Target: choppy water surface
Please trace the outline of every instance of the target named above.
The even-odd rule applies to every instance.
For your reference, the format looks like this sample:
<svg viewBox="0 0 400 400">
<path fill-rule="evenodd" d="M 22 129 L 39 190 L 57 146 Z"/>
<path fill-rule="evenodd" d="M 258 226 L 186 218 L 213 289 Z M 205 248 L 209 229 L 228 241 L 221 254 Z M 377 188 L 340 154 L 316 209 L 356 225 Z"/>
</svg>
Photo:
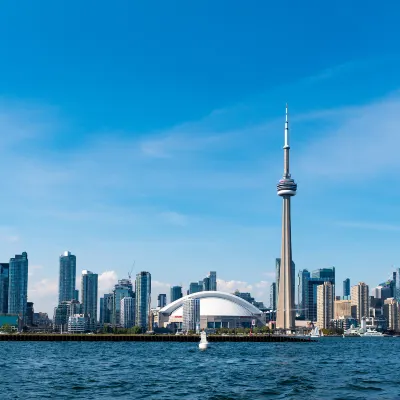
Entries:
<svg viewBox="0 0 400 400">
<path fill-rule="evenodd" d="M 67 399 L 203 399 L 217 400 L 266 399 L 400 399 L 400 338 L 323 338 L 317 343 L 215 343 L 206 351 L 199 351 L 196 343 L 89 343 L 69 342 L 65 343 L 21 342 L 0 342 L 0 399 L 43 399 L 48 398 Z"/>
</svg>

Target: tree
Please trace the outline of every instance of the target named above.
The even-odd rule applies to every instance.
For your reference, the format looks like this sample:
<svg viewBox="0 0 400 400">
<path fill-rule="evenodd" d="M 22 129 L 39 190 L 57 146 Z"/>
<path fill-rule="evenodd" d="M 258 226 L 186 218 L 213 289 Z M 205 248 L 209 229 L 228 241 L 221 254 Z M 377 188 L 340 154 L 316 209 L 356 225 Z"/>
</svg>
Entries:
<svg viewBox="0 0 400 400">
<path fill-rule="evenodd" d="M 1 326 L 1 331 L 8 333 L 12 333 L 13 331 L 11 325 L 7 324 L 3 324 L 2 328 Z"/>
<path fill-rule="evenodd" d="M 133 334 L 141 334 L 143 330 L 142 329 L 142 328 L 138 326 L 133 326 L 135 327 L 130 328 L 130 333 Z"/>
</svg>

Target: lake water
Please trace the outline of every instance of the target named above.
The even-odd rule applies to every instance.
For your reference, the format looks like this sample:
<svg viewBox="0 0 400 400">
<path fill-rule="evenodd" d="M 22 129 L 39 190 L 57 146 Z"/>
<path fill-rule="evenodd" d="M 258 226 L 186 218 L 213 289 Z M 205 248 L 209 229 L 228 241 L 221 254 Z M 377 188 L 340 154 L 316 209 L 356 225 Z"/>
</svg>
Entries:
<svg viewBox="0 0 400 400">
<path fill-rule="evenodd" d="M 231 400 L 252 399 L 400 399 L 400 338 L 323 338 L 317 343 L 215 343 L 206 351 L 199 351 L 196 343 L 152 343 L 126 342 L 122 343 L 90 342 L 0 342 L 0 399 L 44 399 L 48 398 L 67 399 L 188 399 Z"/>
</svg>

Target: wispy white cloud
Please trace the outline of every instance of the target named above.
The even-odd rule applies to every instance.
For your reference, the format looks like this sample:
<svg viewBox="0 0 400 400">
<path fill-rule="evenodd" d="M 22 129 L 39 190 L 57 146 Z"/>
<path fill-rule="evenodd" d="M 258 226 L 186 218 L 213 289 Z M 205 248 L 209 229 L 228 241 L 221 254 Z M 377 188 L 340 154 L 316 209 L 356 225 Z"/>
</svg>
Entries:
<svg viewBox="0 0 400 400">
<path fill-rule="evenodd" d="M 347 180 L 354 179 L 361 180 L 375 178 L 380 175 L 390 176 L 390 171 L 395 171 L 400 165 L 400 159 L 397 153 L 397 149 L 400 143 L 400 137 L 397 132 L 400 125 L 400 100 L 396 95 L 375 103 L 352 109 L 350 114 L 348 110 L 342 109 L 345 118 L 341 118 L 341 123 L 339 127 L 327 132 L 322 136 L 313 139 L 306 147 L 301 155 L 299 165 L 305 175 L 312 177 L 318 176 L 335 180 Z"/>
</svg>

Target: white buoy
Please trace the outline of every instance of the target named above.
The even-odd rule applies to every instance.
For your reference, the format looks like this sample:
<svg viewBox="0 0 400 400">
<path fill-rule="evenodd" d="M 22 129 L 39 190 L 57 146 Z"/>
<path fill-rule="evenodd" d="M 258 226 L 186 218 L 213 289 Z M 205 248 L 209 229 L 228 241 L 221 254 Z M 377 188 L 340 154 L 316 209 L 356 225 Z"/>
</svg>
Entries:
<svg viewBox="0 0 400 400">
<path fill-rule="evenodd" d="M 202 350 L 206 350 L 208 348 L 209 342 L 207 340 L 207 335 L 205 331 L 203 331 L 202 333 L 201 331 L 200 338 L 199 349 Z"/>
</svg>

